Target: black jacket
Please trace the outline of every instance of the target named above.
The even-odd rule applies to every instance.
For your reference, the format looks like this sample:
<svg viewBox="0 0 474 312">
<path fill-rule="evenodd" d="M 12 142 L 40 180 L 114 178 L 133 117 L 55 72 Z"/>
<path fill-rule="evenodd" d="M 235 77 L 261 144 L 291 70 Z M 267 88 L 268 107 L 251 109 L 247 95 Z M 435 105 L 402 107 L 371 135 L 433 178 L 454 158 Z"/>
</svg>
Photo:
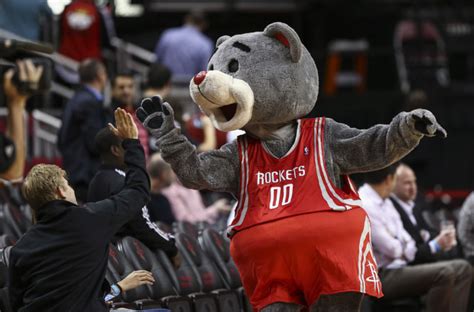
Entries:
<svg viewBox="0 0 474 312">
<path fill-rule="evenodd" d="M 162 232 L 150 218 L 150 213 L 145 205 L 137 215 L 123 226 L 120 229 L 116 234 L 117 239 L 127 236 L 132 236 L 143 242 L 146 246 L 152 250 L 160 249 L 166 252 L 167 256 L 174 257 L 177 253 L 177 249 L 173 238 Z M 114 166 L 102 164 L 89 186 L 87 201 L 92 202 L 98 201 L 120 192 L 123 188 L 125 184 L 125 172 Z"/>
<path fill-rule="evenodd" d="M 427 230 L 430 234 L 430 240 L 436 236 L 435 232 L 429 227 L 422 217 L 420 213 L 415 209 L 413 211 L 414 216 L 416 220 L 417 224 L 413 224 L 408 215 L 398 202 L 394 198 L 390 198 L 394 206 L 398 212 L 401 218 L 404 228 L 410 235 L 416 243 L 417 249 L 413 263 L 426 263 L 433 262 L 437 260 L 435 254 L 432 253 L 430 247 L 428 243 L 424 241 L 420 233 L 421 229 Z"/>
<path fill-rule="evenodd" d="M 412 223 L 408 215 L 398 202 L 392 196 L 390 199 L 398 212 L 401 218 L 404 228 L 415 241 L 417 247 L 417 251 L 415 255 L 415 259 L 410 264 L 420 264 L 434 262 L 440 260 L 448 260 L 457 258 L 459 252 L 457 248 L 453 248 L 450 252 L 438 252 L 433 254 L 428 243 L 424 241 L 420 233 L 421 230 L 425 230 L 429 232 L 430 236 L 429 240 L 434 239 L 439 233 L 432 228 L 431 228 L 424 219 L 420 211 L 415 204 L 413 211 L 413 214 L 417 223 L 416 225 Z"/>
<path fill-rule="evenodd" d="M 120 193 L 102 201 L 86 204 L 83 208 L 63 200 L 54 200 L 39 208 L 37 214 L 37 221 L 11 250 L 9 272 L 9 294 L 14 311 L 43 312 L 63 312 L 67 311 L 88 312 L 107 311 L 104 301 L 104 294 L 107 290 L 104 279 L 108 257 L 108 248 L 110 240 L 120 227 L 134 217 L 149 200 L 150 183 L 146 170 L 143 150 L 138 140 L 124 140 L 125 160 L 129 168 L 124 187 Z"/>
<path fill-rule="evenodd" d="M 69 178 L 71 185 L 87 185 L 94 175 L 100 163 L 99 156 L 95 149 L 94 142 L 95 135 L 111 121 L 111 114 L 109 110 L 103 107 L 102 101 L 99 101 L 89 89 L 81 87 L 68 102 L 63 114 L 61 127 L 58 138 L 58 146 L 63 157 L 63 164 Z"/>
</svg>

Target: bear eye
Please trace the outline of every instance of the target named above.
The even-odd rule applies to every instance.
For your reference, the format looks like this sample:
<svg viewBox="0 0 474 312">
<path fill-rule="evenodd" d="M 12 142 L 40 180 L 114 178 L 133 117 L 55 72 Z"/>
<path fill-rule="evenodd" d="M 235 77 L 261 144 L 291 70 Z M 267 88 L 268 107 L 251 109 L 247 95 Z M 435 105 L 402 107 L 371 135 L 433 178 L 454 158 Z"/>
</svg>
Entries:
<svg viewBox="0 0 474 312">
<path fill-rule="evenodd" d="M 213 64 L 210 64 L 208 70 L 214 70 L 214 68 Z"/>
<path fill-rule="evenodd" d="M 239 68 L 239 64 L 237 60 L 235 59 L 233 59 L 229 62 L 228 67 L 229 72 L 233 73 L 237 72 Z"/>
</svg>

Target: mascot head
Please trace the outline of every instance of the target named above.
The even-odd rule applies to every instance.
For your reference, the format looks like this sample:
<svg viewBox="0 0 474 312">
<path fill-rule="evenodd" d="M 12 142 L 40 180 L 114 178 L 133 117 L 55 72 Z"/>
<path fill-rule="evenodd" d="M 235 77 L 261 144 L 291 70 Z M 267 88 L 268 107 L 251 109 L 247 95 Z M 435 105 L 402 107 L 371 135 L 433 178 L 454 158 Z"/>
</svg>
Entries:
<svg viewBox="0 0 474 312">
<path fill-rule="evenodd" d="M 294 30 L 286 24 L 277 22 L 269 25 L 262 31 L 231 36 L 222 36 L 217 40 L 216 49 L 208 64 L 208 71 L 197 74 L 190 82 L 190 90 L 191 96 L 205 114 L 210 117 L 215 127 L 220 130 L 227 131 L 250 128 L 255 125 L 283 125 L 303 116 L 309 113 L 315 105 L 318 93 L 319 82 L 317 69 L 314 61 Z"/>
</svg>

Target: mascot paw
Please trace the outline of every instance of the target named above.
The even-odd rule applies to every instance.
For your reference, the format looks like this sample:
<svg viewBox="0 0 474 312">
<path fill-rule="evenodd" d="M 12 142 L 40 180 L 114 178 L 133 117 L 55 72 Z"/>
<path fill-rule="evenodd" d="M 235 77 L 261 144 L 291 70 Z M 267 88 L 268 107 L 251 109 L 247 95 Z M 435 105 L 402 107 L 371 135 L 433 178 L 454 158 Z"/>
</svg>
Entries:
<svg viewBox="0 0 474 312">
<path fill-rule="evenodd" d="M 445 129 L 437 122 L 435 117 L 430 111 L 422 109 L 418 109 L 411 112 L 411 116 L 414 123 L 414 128 L 418 131 L 425 135 L 430 137 L 439 136 L 443 138 L 447 138 L 447 133 Z"/>
<path fill-rule="evenodd" d="M 151 98 L 147 98 L 143 99 L 139 107 L 136 111 L 136 116 L 140 121 L 155 137 L 159 137 L 171 131 L 174 127 L 174 116 L 173 111 L 169 103 L 163 102 L 160 96 L 154 96 Z"/>
</svg>

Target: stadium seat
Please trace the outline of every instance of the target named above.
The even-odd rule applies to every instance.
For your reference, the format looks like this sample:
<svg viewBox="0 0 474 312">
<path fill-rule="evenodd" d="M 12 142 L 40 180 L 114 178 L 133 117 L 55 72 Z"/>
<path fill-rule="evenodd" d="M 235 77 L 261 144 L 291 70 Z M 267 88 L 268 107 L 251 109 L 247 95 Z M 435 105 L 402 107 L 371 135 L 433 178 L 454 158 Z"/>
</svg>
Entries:
<svg viewBox="0 0 474 312">
<path fill-rule="evenodd" d="M 218 311 L 217 303 L 214 294 L 205 294 L 201 292 L 201 286 L 200 279 L 197 274 L 197 272 L 190 261 L 183 259 L 179 268 L 175 269 L 167 255 L 163 251 L 158 251 L 156 255 L 158 259 L 166 269 L 167 272 L 171 280 L 176 286 L 175 288 L 179 290 L 180 295 L 189 297 L 193 302 L 194 311 L 199 312 L 209 312 Z M 168 307 L 171 309 L 172 305 L 168 303 Z"/>
<path fill-rule="evenodd" d="M 148 292 L 148 298 L 154 300 L 158 300 L 163 307 L 167 307 L 171 306 L 178 311 L 186 312 L 191 311 L 191 303 L 188 298 L 177 296 L 178 292 L 169 278 L 167 273 L 154 254 L 144 245 L 139 241 L 131 237 L 124 237 L 118 244 L 118 249 L 124 253 L 125 257 L 129 260 L 132 265 L 134 270 L 146 270 L 152 272 L 155 282 L 153 285 L 146 285 Z M 139 306 L 149 306 L 149 301 L 143 299 L 134 302 Z"/>
<path fill-rule="evenodd" d="M 373 300 L 372 307 L 372 312 L 422 312 L 422 305 L 419 298 L 400 298 L 402 299 L 388 300 L 381 299 Z"/>
<path fill-rule="evenodd" d="M 177 246 L 183 257 L 183 262 L 186 262 L 190 264 L 200 283 L 201 291 L 205 293 L 212 293 L 216 295 L 219 308 L 220 311 L 232 312 L 235 311 L 240 311 L 240 304 L 239 295 L 236 290 L 227 289 L 216 268 L 212 262 L 203 251 L 197 241 L 197 240 L 184 233 L 177 233 L 175 237 Z"/>
<path fill-rule="evenodd" d="M 188 235 L 193 238 L 197 239 L 199 234 L 199 230 L 197 226 L 189 222 L 185 221 L 178 221 L 173 224 L 175 234 L 176 233 L 184 233 Z"/>
<path fill-rule="evenodd" d="M 3 207 L 4 217 L 3 222 L 4 220 L 4 233 L 9 235 L 15 239 L 19 239 L 28 229 L 31 225 L 31 221 L 27 219 L 18 206 L 10 203 L 6 203 Z"/>
<path fill-rule="evenodd" d="M 242 286 L 239 274 L 234 262 L 230 255 L 229 246 L 228 242 L 224 240 L 223 236 L 213 229 L 207 228 L 201 233 L 201 244 L 205 252 L 218 268 L 218 272 L 228 289 L 236 289 Z"/>
<path fill-rule="evenodd" d="M 201 233 L 201 245 L 206 253 L 216 266 L 221 277 L 228 288 L 238 290 L 240 294 L 241 304 L 246 312 L 253 311 L 243 288 L 237 268 L 233 260 L 230 255 L 229 245 L 229 241 L 225 239 L 223 235 L 212 229 L 208 228 Z"/>
<path fill-rule="evenodd" d="M 11 309 L 8 293 L 7 282 L 7 278 L 9 261 L 10 251 L 12 247 L 10 246 L 3 249 L 0 259 L 0 311 L 5 312 L 13 312 L 12 307 Z"/>
<path fill-rule="evenodd" d="M 0 236 L 0 249 L 3 249 L 9 246 L 13 246 L 16 242 L 16 239 L 15 239 L 9 235 L 5 234 L 1 235 Z"/>
<path fill-rule="evenodd" d="M 106 274 L 106 278 L 110 284 L 116 283 L 125 278 L 129 274 L 134 271 L 133 267 L 123 254 L 112 244 L 109 247 L 109 256 Z M 121 295 L 121 298 L 126 302 L 132 303 L 134 301 L 146 298 L 151 298 L 147 286 L 141 286 L 131 290 L 130 290 Z"/>
</svg>

